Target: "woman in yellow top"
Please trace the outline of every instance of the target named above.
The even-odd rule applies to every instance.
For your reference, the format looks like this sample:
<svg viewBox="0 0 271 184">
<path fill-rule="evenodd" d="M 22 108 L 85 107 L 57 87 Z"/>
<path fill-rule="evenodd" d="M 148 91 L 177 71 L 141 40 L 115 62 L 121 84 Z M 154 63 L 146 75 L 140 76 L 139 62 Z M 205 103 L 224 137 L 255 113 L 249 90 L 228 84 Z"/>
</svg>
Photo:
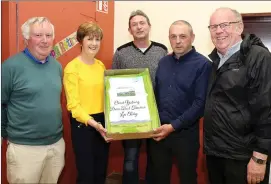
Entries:
<svg viewBox="0 0 271 184">
<path fill-rule="evenodd" d="M 67 108 L 71 113 L 70 119 L 71 123 L 71 135 L 74 153 L 75 153 L 77 172 L 77 184 L 104 184 L 105 182 L 108 161 L 109 143 L 110 139 L 106 138 L 105 134 L 106 130 L 104 128 L 104 115 L 103 111 L 104 101 L 104 72 L 105 68 L 102 62 L 95 58 L 96 55 L 100 48 L 100 46 L 103 35 L 101 28 L 97 24 L 88 22 L 80 25 L 77 31 L 77 39 L 81 46 L 81 51 L 80 55 L 67 64 L 64 70 L 64 77 L 63 81 L 67 100 Z"/>
</svg>

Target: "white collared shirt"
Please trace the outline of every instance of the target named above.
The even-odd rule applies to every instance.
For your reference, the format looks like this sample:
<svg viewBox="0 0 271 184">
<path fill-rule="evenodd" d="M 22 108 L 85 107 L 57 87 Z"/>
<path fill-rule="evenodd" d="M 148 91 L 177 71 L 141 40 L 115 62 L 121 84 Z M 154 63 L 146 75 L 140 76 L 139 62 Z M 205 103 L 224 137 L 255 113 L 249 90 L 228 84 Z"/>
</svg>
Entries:
<svg viewBox="0 0 271 184">
<path fill-rule="evenodd" d="M 232 46 L 226 53 L 227 54 L 223 55 L 218 52 L 217 53 L 220 59 L 219 65 L 217 69 L 219 69 L 231 56 L 235 53 L 240 50 L 240 45 L 241 47 L 242 39 L 241 41 Z"/>
</svg>

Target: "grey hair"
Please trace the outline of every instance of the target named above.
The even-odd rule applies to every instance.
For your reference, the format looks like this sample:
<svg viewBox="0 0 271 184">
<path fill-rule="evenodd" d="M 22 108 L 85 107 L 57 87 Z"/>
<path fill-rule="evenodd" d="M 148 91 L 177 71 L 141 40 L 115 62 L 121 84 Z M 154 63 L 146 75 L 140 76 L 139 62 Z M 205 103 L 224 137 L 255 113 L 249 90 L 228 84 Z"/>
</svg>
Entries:
<svg viewBox="0 0 271 184">
<path fill-rule="evenodd" d="M 223 7 L 216 9 L 216 11 L 219 10 L 227 10 L 231 11 L 237 20 L 238 21 L 243 22 L 242 17 L 242 16 L 237 10 L 230 8 L 226 7 Z"/>
<path fill-rule="evenodd" d="M 238 21 L 243 22 L 242 17 L 242 16 L 238 11 L 234 9 L 230 9 L 233 13 Z"/>
<path fill-rule="evenodd" d="M 129 19 L 128 25 L 129 23 L 129 29 L 130 27 L 130 20 L 134 17 L 138 15 L 141 16 L 145 17 L 149 26 L 151 26 L 150 21 L 147 15 L 141 10 L 138 10 L 131 12 Z"/>
<path fill-rule="evenodd" d="M 191 25 L 188 21 L 182 20 L 176 20 L 178 21 L 174 21 L 171 25 L 183 25 L 183 24 L 188 26 L 188 27 L 190 30 L 191 35 L 194 34 L 193 31 L 193 29 Z"/>
<path fill-rule="evenodd" d="M 48 18 L 44 17 L 33 17 L 29 19 L 21 26 L 21 28 L 22 34 L 25 39 L 28 40 L 30 36 L 30 26 L 36 23 L 41 24 L 44 22 L 48 22 L 51 26 L 53 31 L 53 39 L 55 36 L 54 29 L 54 25 L 52 24 Z"/>
</svg>

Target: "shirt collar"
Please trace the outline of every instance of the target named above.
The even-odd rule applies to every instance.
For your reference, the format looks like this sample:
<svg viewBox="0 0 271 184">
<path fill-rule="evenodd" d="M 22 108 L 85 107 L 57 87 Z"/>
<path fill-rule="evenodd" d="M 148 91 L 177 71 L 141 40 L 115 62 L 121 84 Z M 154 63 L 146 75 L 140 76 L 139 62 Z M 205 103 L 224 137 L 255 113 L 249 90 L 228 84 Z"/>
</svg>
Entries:
<svg viewBox="0 0 271 184">
<path fill-rule="evenodd" d="M 192 49 L 188 52 L 182 56 L 181 55 L 179 59 L 178 59 L 173 51 L 172 56 L 174 58 L 176 59 L 174 60 L 181 61 L 187 59 L 189 57 L 191 57 L 189 56 L 196 52 L 196 50 L 194 46 L 192 46 Z"/>
<path fill-rule="evenodd" d="M 242 40 L 240 41 L 235 44 L 228 50 L 224 56 L 220 53 L 218 51 L 217 53 L 220 59 L 224 58 L 225 57 L 229 57 L 233 55 L 235 53 L 240 50 L 240 48 Z"/>
<path fill-rule="evenodd" d="M 135 45 L 133 41 L 131 43 L 134 48 L 138 51 L 144 54 L 147 53 L 148 49 L 149 50 L 153 44 L 153 42 L 151 41 L 149 41 L 149 45 L 143 53 L 142 50 Z"/>
<path fill-rule="evenodd" d="M 44 63 L 34 57 L 30 52 L 28 48 L 25 48 L 23 51 L 24 54 L 28 57 L 34 61 L 39 64 L 44 64 L 48 62 L 49 60 L 49 56 L 47 56 Z"/>
</svg>

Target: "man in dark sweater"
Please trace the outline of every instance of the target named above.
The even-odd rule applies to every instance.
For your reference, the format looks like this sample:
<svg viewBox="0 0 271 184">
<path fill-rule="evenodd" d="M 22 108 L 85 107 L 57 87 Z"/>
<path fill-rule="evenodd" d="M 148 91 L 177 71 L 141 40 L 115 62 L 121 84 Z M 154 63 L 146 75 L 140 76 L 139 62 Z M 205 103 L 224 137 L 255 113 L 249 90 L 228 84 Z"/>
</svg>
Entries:
<svg viewBox="0 0 271 184">
<path fill-rule="evenodd" d="M 159 60 L 167 54 L 167 48 L 162 44 L 149 40 L 149 34 L 151 26 L 150 21 L 147 15 L 143 12 L 140 9 L 131 13 L 129 20 L 129 32 L 134 37 L 134 41 L 125 44 L 119 47 L 116 51 L 114 55 L 112 68 L 115 69 L 143 68 L 149 68 L 150 73 L 153 84 L 154 84 L 155 73 L 158 65 Z M 139 153 L 142 140 L 137 139 L 135 140 L 127 140 L 123 141 L 124 155 L 123 178 L 123 184 L 139 184 L 138 167 Z M 147 165 L 146 180 L 148 180 L 148 159 L 147 160 Z M 148 156 L 148 138 L 147 140 L 147 158 Z"/>
<path fill-rule="evenodd" d="M 7 59 L 2 65 L 1 75 L 2 79 L 1 104 L 1 136 L 8 140 L 7 155 L 7 178 L 9 183 L 18 183 L 23 184 L 36 183 L 57 183 L 60 174 L 64 166 L 64 160 L 65 144 L 62 135 L 62 113 L 60 100 L 62 85 L 62 69 L 60 64 L 53 57 L 49 56 L 52 49 L 54 37 L 54 27 L 46 17 L 32 17 L 22 25 L 22 32 L 27 47 L 21 52 Z"/>
<path fill-rule="evenodd" d="M 161 124 L 161 127 L 156 129 L 153 139 L 150 143 L 150 155 L 151 181 L 155 184 L 170 184 L 171 169 L 173 156 L 176 156 L 180 180 L 181 184 L 197 184 L 197 161 L 199 146 L 199 119 L 203 116 L 206 92 L 207 91 L 208 79 L 211 69 L 211 65 L 208 59 L 196 51 L 192 45 L 195 36 L 192 29 L 191 25 L 187 22 L 183 20 L 179 20 L 174 22 L 170 27 L 169 32 L 169 38 L 173 53 L 161 59 L 158 66 L 155 79 L 156 83 L 155 92 Z"/>
</svg>

